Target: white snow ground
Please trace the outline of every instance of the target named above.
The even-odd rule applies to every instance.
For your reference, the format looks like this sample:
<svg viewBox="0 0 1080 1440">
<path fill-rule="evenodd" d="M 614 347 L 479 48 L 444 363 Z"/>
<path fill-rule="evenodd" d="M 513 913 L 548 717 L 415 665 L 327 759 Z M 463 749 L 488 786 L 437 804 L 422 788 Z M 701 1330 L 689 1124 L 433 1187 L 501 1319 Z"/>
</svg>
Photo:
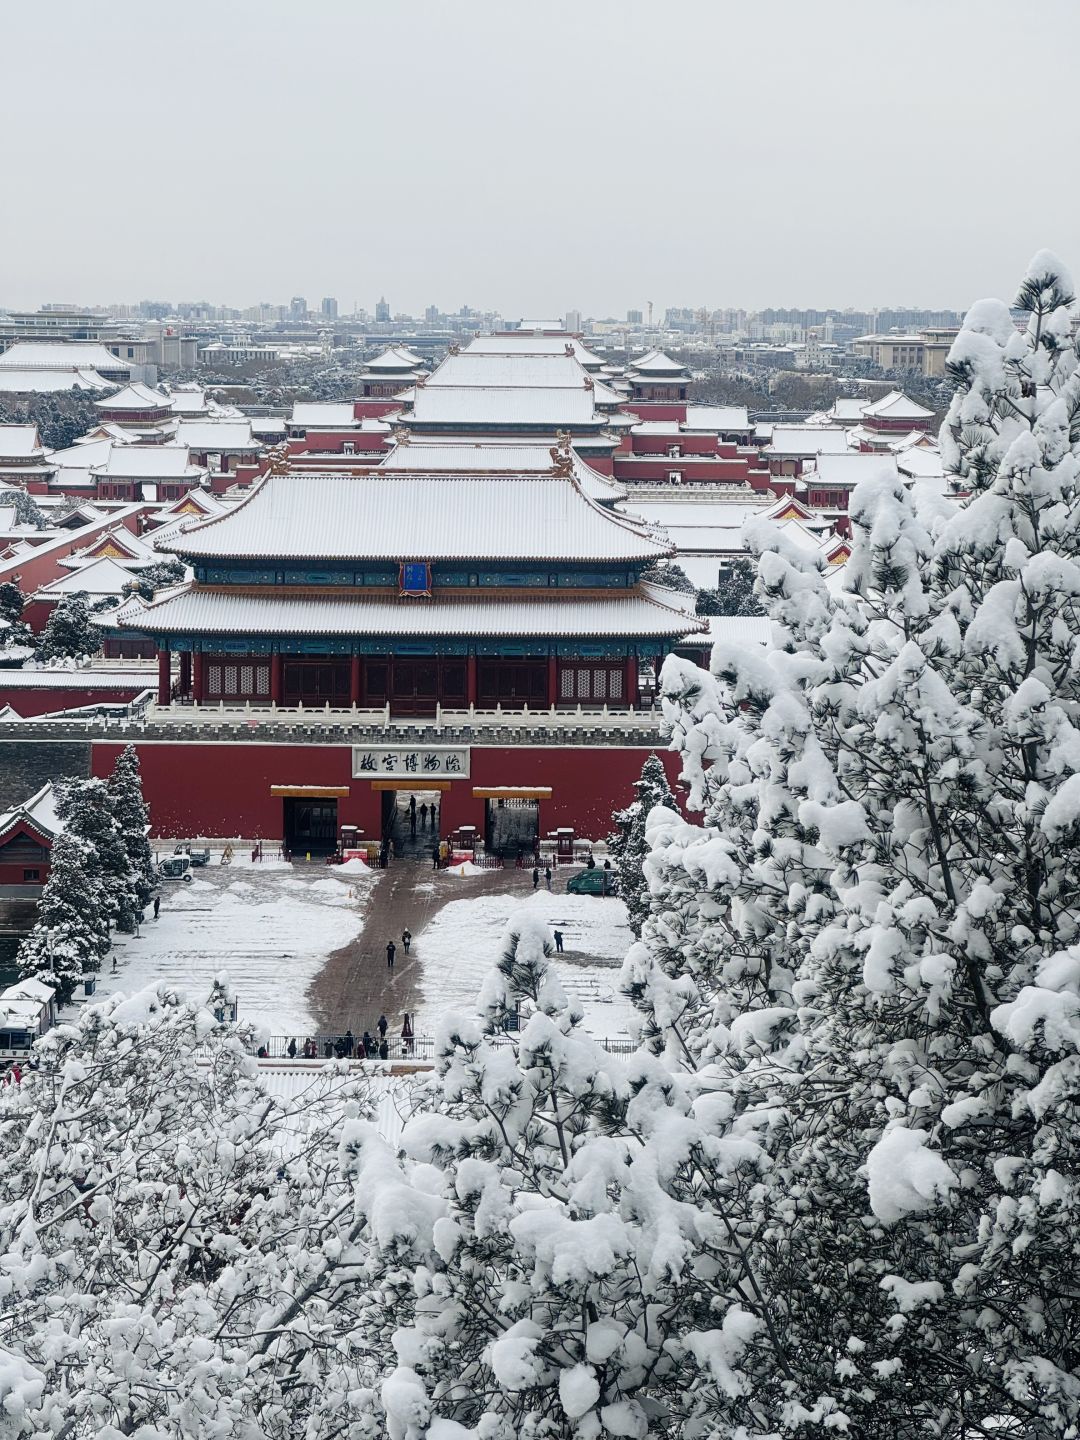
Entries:
<svg viewBox="0 0 1080 1440">
<path fill-rule="evenodd" d="M 239 1018 L 263 1026 L 272 1034 L 301 1033 L 316 1028 L 305 998 L 309 986 L 332 952 L 354 939 L 361 932 L 366 904 L 379 873 L 335 879 L 328 872 L 294 873 L 289 867 L 270 864 L 206 869 L 189 885 L 163 883 L 160 919 L 143 921 L 139 937 L 116 935 L 114 948 L 119 970 L 113 975 L 109 956 L 99 977 L 97 998 L 115 991 L 131 992 L 164 978 L 197 997 L 209 993 L 214 975 L 225 970 L 237 997 Z"/>
<path fill-rule="evenodd" d="M 581 1002 L 586 1029 L 598 1037 L 626 1036 L 628 1023 L 636 1014 L 630 1002 L 618 992 L 618 971 L 633 939 L 623 902 L 613 898 L 568 895 L 541 890 L 522 899 L 520 892 L 492 893 L 448 902 L 417 939 L 416 948 L 422 967 L 423 1004 L 414 1020 L 418 1033 L 431 1032 L 449 1009 L 474 1012 L 476 997 L 486 972 L 497 960 L 506 922 L 523 905 L 563 932 L 566 950 L 582 952 L 590 958 L 577 964 L 572 957 L 556 965 L 565 993 Z"/>
</svg>

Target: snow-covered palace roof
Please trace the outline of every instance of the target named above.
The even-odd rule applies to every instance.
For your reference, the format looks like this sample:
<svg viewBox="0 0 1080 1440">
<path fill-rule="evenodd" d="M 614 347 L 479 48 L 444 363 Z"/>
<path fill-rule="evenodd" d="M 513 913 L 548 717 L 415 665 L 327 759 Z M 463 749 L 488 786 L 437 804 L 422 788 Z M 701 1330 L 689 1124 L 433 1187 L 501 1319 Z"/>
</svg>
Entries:
<svg viewBox="0 0 1080 1440">
<path fill-rule="evenodd" d="M 191 558 L 374 559 L 521 559 L 552 561 L 643 561 L 668 553 L 668 545 L 643 535 L 634 523 L 621 520 L 586 496 L 574 478 L 557 475 L 333 475 L 300 473 L 268 475 L 249 497 L 224 515 L 194 526 L 164 547 Z"/>
<path fill-rule="evenodd" d="M 481 596 L 474 593 L 438 596 L 421 604 L 405 604 L 392 595 L 223 592 L 213 589 L 186 588 L 149 603 L 127 602 L 111 618 L 120 626 L 161 635 L 196 633 L 248 635 L 301 634 L 332 636 L 382 635 L 519 637 L 531 636 L 608 638 L 630 636 L 679 637 L 701 623 L 692 611 L 693 598 L 646 584 L 635 590 L 581 595 L 562 591 L 545 594 Z"/>
</svg>

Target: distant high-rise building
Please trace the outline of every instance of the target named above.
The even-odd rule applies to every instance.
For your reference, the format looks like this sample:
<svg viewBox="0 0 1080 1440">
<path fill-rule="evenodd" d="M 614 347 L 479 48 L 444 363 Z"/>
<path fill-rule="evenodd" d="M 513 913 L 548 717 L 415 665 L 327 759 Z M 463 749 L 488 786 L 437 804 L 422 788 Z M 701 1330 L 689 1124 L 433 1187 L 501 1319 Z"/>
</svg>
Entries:
<svg viewBox="0 0 1080 1440">
<path fill-rule="evenodd" d="M 580 333 L 582 329 L 582 320 L 581 311 L 574 309 L 568 309 L 565 314 L 564 325 L 567 332 L 574 334 Z"/>
<path fill-rule="evenodd" d="M 384 296 L 376 303 L 375 316 L 376 323 L 388 323 L 391 317 L 390 306 Z"/>
<path fill-rule="evenodd" d="M 321 313 L 324 318 L 333 321 L 338 318 L 339 308 L 337 299 L 333 297 L 323 297 L 321 304 Z"/>
<path fill-rule="evenodd" d="M 639 309 L 632 309 L 627 311 L 626 316 L 626 320 L 629 325 L 643 325 L 643 311 Z"/>
<path fill-rule="evenodd" d="M 301 296 L 295 296 L 291 298 L 289 309 L 289 318 L 293 321 L 301 321 L 306 320 L 308 312 L 307 300 Z"/>
<path fill-rule="evenodd" d="M 429 305 L 425 311 L 425 321 L 429 324 L 436 324 L 440 315 L 440 311 L 436 305 Z"/>
</svg>

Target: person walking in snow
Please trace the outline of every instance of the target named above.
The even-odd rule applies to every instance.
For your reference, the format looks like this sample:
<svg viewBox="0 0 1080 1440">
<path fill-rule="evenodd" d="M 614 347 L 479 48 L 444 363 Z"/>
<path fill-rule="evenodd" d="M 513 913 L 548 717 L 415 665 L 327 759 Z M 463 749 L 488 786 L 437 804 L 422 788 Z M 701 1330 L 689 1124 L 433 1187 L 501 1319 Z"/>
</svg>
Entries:
<svg viewBox="0 0 1080 1440">
<path fill-rule="evenodd" d="M 291 1059 L 295 1059 L 297 1054 L 297 1047 L 295 1038 L 291 1038 L 288 1045 L 287 1050 L 288 1057 Z"/>
<path fill-rule="evenodd" d="M 161 899 L 160 895 L 155 895 L 153 903 L 153 917 L 156 921 L 159 917 Z"/>
<path fill-rule="evenodd" d="M 385 1061 L 389 1056 L 389 1050 L 388 1043 L 384 1035 L 378 1046 L 378 1058 Z"/>
<path fill-rule="evenodd" d="M 557 953 L 564 953 L 564 937 L 562 931 L 556 929 L 552 931 Z"/>
<path fill-rule="evenodd" d="M 538 887 L 540 875 L 539 867 L 534 866 L 532 873 L 533 890 L 536 891 Z"/>
<path fill-rule="evenodd" d="M 413 1038 L 413 1028 L 410 1015 L 406 1012 L 404 1016 L 401 1033 L 402 1045 L 402 1050 L 403 1054 L 410 1054 L 412 1050 Z"/>
<path fill-rule="evenodd" d="M 550 865 L 545 866 L 545 873 L 546 887 L 548 891 L 552 891 L 552 871 Z"/>
<path fill-rule="evenodd" d="M 428 810 L 428 806 L 426 802 L 423 802 L 420 807 L 421 828 L 426 828 L 427 824 Z"/>
<path fill-rule="evenodd" d="M 412 937 L 411 932 L 406 926 L 402 933 L 402 942 L 405 954 L 409 955 Z"/>
<path fill-rule="evenodd" d="M 386 946 L 387 968 L 392 971 L 394 966 L 396 951 L 396 945 L 392 939 Z"/>
<path fill-rule="evenodd" d="M 440 848 L 437 842 L 433 848 L 432 852 L 433 864 L 433 870 L 438 870 L 440 865 Z"/>
<path fill-rule="evenodd" d="M 377 1027 L 381 1039 L 385 1039 L 388 1028 L 388 1022 L 385 1014 L 381 1014 L 377 1023 Z"/>
</svg>

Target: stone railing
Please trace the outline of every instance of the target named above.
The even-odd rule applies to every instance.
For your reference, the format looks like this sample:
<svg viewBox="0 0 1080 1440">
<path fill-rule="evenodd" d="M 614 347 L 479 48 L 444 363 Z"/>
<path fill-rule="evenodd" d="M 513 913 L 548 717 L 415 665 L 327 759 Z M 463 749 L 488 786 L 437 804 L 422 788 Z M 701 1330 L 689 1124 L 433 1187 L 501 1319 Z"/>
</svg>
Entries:
<svg viewBox="0 0 1080 1440">
<path fill-rule="evenodd" d="M 663 744 L 662 718 L 658 709 L 625 710 L 562 708 L 506 710 L 441 709 L 429 717 L 391 716 L 389 707 L 304 709 L 300 707 L 150 704 L 143 702 L 123 708 L 123 713 L 79 715 L 0 721 L 0 740 L 26 739 L 95 738 L 120 741 L 210 739 L 245 743 L 380 744 L 592 745 Z"/>
</svg>

